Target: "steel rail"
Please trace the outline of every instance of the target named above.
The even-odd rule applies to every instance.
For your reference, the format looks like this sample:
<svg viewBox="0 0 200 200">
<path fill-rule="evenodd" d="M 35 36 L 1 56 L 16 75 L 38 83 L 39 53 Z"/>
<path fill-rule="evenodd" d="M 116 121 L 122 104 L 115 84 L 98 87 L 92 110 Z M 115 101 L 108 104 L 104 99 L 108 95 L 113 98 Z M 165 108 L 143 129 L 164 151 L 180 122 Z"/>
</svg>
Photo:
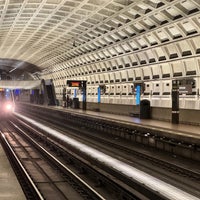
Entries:
<svg viewBox="0 0 200 200">
<path fill-rule="evenodd" d="M 153 195 L 154 196 L 156 195 L 158 199 L 163 200 L 164 199 L 159 196 L 161 195 L 156 194 L 153 192 L 146 189 L 146 187 L 135 182 L 132 183 L 132 186 L 128 186 L 130 185 L 126 183 L 131 181 L 130 180 L 130 179 L 122 175 L 115 171 L 106 168 L 109 168 L 103 164 L 84 155 L 79 152 L 76 152 L 75 149 L 71 149 L 68 145 L 65 144 L 64 146 L 60 145 L 56 138 L 52 137 L 52 136 L 45 132 L 40 130 L 34 130 L 39 128 L 32 125 L 31 125 L 27 122 L 25 122 L 21 119 L 17 119 L 21 124 L 22 122 L 21 128 L 25 128 L 26 127 L 25 131 L 29 131 L 36 134 L 34 134 L 41 143 L 45 142 L 45 146 L 48 146 L 56 152 L 57 152 L 64 157 L 70 158 L 66 161 L 71 163 L 73 163 L 78 166 L 75 168 L 79 170 L 82 169 L 88 173 L 93 180 L 95 176 L 95 186 L 99 187 L 104 186 L 112 187 L 115 194 L 116 193 L 122 195 L 124 199 L 136 200 L 143 199 L 151 199 Z M 137 187 L 141 188 L 139 192 L 138 190 L 134 188 L 139 188 Z M 70 153 L 72 150 L 72 154 Z M 124 181 L 126 182 L 124 185 Z M 142 188 L 142 192 L 141 194 L 141 190 Z M 115 178 L 118 177 L 117 179 Z"/>
<path fill-rule="evenodd" d="M 53 130 L 31 119 L 26 118 L 26 117 L 19 114 L 16 115 L 20 117 L 20 118 L 31 123 L 36 126 L 38 126 L 45 131 L 47 131 L 50 135 L 54 136 L 70 145 L 72 145 L 79 150 L 92 157 L 98 161 L 104 163 L 117 171 L 136 180 L 145 186 L 151 188 L 153 185 L 154 189 L 152 189 L 158 192 L 162 197 L 171 198 L 184 199 L 188 198 L 193 199 L 198 199 L 198 198 L 173 186 L 153 177 L 144 173 L 137 169 L 123 163 L 122 163 L 116 159 L 114 159 L 107 155 L 105 155 L 101 152 L 98 151 L 93 148 L 88 147 L 85 145 L 75 141 L 67 136 L 63 136 L 62 134 L 55 130 Z"/>
<path fill-rule="evenodd" d="M 50 153 L 43 147 L 39 144 L 20 128 L 14 123 L 12 122 L 10 123 L 16 128 L 28 138 L 31 142 L 32 143 L 49 157 L 54 162 L 60 167 L 61 167 L 71 175 L 86 188 L 90 191 L 91 194 L 95 196 L 95 199 L 104 200 L 106 200 L 103 196 L 99 194 L 96 190 L 89 185 L 76 174 L 61 162 L 54 156 Z"/>
<path fill-rule="evenodd" d="M 9 155 L 10 154 L 11 154 L 13 159 L 16 161 L 18 168 L 20 168 L 20 169 L 23 173 L 23 174 L 26 178 L 26 179 L 31 187 L 32 187 L 33 190 L 31 191 L 33 192 L 34 189 L 35 193 L 33 196 L 39 200 L 44 200 L 43 196 L 42 195 L 35 184 L 26 170 L 21 162 L 18 158 L 16 154 L 9 143 L 5 136 L 3 132 L 0 131 L 1 135 L 2 141 L 4 145 L 2 146 L 8 150 L 7 152 L 6 150 L 7 154 L 9 150 Z M 12 158 L 10 157 L 9 157 L 10 159 Z"/>
<path fill-rule="evenodd" d="M 200 180 L 200 173 L 189 168 L 184 167 L 174 163 L 171 163 L 166 160 L 156 158 L 140 152 L 121 145 L 120 144 L 111 142 L 100 137 L 97 139 L 102 143 L 104 143 L 110 146 L 112 145 L 114 148 L 123 150 L 124 151 L 133 154 L 138 157 L 148 160 L 154 164 L 158 166 L 162 166 L 163 167 L 165 166 L 166 169 L 170 169 L 170 172 L 172 169 L 174 173 L 177 173 L 179 170 L 182 174 L 182 176 L 188 176 L 190 178 L 198 180 L 196 181 Z M 54 120 L 54 124 L 58 125 L 59 126 L 63 126 L 67 128 L 69 130 L 75 131 L 79 130 L 76 126 L 68 124 L 68 123 L 63 124 L 62 121 L 67 119 L 62 118 L 64 119 L 62 120 Z M 95 135 L 91 135 L 88 137 L 92 138 L 96 140 L 96 134 Z M 50 119 L 45 118 L 46 121 L 51 122 L 53 121 Z M 86 133 L 88 135 L 86 130 L 81 130 L 82 133 Z M 89 126 L 88 128 L 87 126 L 88 130 L 90 130 Z M 94 130 L 96 130 L 95 127 Z"/>
</svg>

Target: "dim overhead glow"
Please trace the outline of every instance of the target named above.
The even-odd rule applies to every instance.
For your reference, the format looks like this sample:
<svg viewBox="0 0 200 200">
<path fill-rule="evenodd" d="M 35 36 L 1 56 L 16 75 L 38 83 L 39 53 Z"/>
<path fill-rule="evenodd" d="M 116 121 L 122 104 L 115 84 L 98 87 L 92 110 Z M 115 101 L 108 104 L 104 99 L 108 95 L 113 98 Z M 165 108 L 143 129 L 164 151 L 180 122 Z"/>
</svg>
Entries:
<svg viewBox="0 0 200 200">
<path fill-rule="evenodd" d="M 14 68 L 8 72 L 10 73 L 17 69 L 17 67 Z"/>
<path fill-rule="evenodd" d="M 16 64 L 13 69 L 8 72 L 10 73 L 23 66 L 25 62 L 20 62 Z"/>
</svg>

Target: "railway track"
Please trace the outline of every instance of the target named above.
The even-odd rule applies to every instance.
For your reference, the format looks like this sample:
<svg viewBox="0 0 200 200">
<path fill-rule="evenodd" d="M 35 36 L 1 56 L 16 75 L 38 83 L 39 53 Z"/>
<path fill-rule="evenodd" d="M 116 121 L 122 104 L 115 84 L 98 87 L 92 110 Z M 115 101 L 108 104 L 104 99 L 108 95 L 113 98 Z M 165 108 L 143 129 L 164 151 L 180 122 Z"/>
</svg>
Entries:
<svg viewBox="0 0 200 200">
<path fill-rule="evenodd" d="M 51 139 L 47 133 L 43 133 L 37 130 L 21 121 L 22 124 L 13 120 L 6 131 L 4 127 L 1 133 L 1 137 L 5 144 L 9 144 L 12 150 L 16 155 L 20 161 L 21 165 L 25 168 L 26 173 L 22 177 L 28 174 L 29 177 L 32 181 L 39 192 L 38 192 L 41 197 L 30 197 L 30 194 L 27 195 L 28 199 L 96 199 L 124 199 L 128 200 L 151 199 L 166 199 L 161 195 L 149 190 L 135 182 L 130 183 L 131 182 L 128 178 L 111 171 L 110 169 L 105 169 L 106 167 L 101 163 L 98 164 L 91 160 L 85 160 L 84 156 L 74 156 L 75 152 L 70 149 L 65 149 L 65 145 L 61 145 L 60 141 L 54 142 L 54 138 Z M 117 180 L 117 177 L 121 177 L 124 181 Z M 139 192 L 132 188 L 136 188 L 141 191 Z M 126 185 L 124 182 L 130 182 Z M 79 174 L 77 179 L 77 173 Z M 69 196 L 73 194 L 73 197 Z"/>
<path fill-rule="evenodd" d="M 21 184 L 27 198 L 28 199 L 35 199 L 33 200 L 42 199 L 53 200 L 57 199 L 61 200 L 70 199 L 105 199 L 78 176 L 70 170 L 67 166 L 62 163 L 51 153 L 46 149 L 42 147 L 39 143 L 30 137 L 33 132 L 28 133 L 19 128 L 15 123 L 11 122 L 12 126 L 15 126 L 13 131 L 13 127 L 6 125 L 7 129 L 1 127 L 2 131 L 1 132 L 1 139 L 4 147 L 8 155 Z M 5 124 L 2 125 L 5 127 Z"/>
<path fill-rule="evenodd" d="M 57 129 L 61 129 L 61 127 L 66 127 L 63 131 L 67 130 L 67 132 L 71 134 L 78 139 L 83 141 L 91 145 L 98 147 L 99 149 L 111 152 L 113 157 L 120 157 L 127 160 L 126 162 L 132 163 L 136 166 L 145 170 L 149 173 L 154 175 L 166 181 L 168 180 L 170 184 L 173 184 L 181 188 L 185 191 L 191 192 L 198 196 L 200 196 L 199 190 L 198 189 L 200 185 L 200 169 L 196 163 L 197 168 L 190 167 L 193 165 L 185 165 L 181 162 L 179 163 L 176 158 L 172 158 L 169 160 L 167 159 L 171 156 L 166 157 L 156 156 L 151 153 L 147 150 L 139 151 L 142 150 L 134 147 L 136 146 L 131 145 L 126 142 L 122 144 L 122 139 L 116 141 L 116 136 L 112 137 L 111 135 L 107 134 L 103 134 L 102 130 L 99 132 L 94 128 L 96 127 L 88 129 L 87 126 L 82 126 L 81 129 L 75 123 L 71 124 L 67 123 L 63 123 L 64 119 L 58 118 L 59 119 L 51 118 L 47 118 L 44 120 L 55 125 Z"/>
</svg>

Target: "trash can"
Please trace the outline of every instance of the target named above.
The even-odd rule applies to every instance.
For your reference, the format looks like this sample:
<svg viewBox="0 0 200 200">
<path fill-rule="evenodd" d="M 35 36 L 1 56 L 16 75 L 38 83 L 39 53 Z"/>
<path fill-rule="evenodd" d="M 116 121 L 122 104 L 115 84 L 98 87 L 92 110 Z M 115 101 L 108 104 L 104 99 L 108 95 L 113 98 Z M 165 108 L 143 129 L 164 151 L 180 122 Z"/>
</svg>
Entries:
<svg viewBox="0 0 200 200">
<path fill-rule="evenodd" d="M 151 118 L 151 114 L 150 101 L 145 99 L 146 100 L 142 100 L 140 103 L 140 118 L 143 119 L 150 119 Z"/>
<path fill-rule="evenodd" d="M 79 108 L 79 99 L 77 98 L 73 98 L 72 104 L 72 108 L 77 109 Z"/>
</svg>

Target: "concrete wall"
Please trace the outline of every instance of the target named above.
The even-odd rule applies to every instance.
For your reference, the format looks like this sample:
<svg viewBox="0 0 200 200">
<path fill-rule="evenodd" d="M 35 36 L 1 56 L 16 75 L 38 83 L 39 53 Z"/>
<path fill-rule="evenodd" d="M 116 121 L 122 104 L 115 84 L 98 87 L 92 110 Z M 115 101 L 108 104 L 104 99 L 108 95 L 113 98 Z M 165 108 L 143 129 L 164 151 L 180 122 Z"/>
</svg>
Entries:
<svg viewBox="0 0 200 200">
<path fill-rule="evenodd" d="M 140 116 L 136 114 L 138 114 L 140 109 L 138 106 L 132 105 L 127 105 L 111 104 L 99 103 L 101 104 L 95 103 L 87 103 L 87 109 L 89 110 L 111 113 L 121 115 L 130 115 L 138 117 Z M 180 123 L 196 125 L 200 125 L 200 111 L 198 110 L 180 109 L 179 120 Z M 153 119 L 165 121 L 171 121 L 171 109 L 169 108 L 155 107 L 151 107 L 151 118 Z M 82 105 L 80 101 L 80 108 L 82 108 Z"/>
</svg>

